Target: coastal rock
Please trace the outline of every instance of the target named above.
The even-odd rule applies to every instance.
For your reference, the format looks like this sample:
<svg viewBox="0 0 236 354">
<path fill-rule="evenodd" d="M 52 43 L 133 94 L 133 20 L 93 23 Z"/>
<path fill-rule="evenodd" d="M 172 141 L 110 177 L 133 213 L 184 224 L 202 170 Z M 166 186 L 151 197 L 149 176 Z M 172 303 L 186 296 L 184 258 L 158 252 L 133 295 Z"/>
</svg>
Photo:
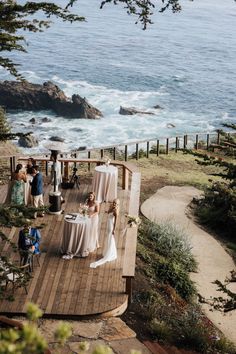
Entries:
<svg viewBox="0 0 236 354">
<path fill-rule="evenodd" d="M 137 109 L 133 107 L 124 107 L 120 106 L 119 114 L 124 115 L 130 115 L 141 114 L 154 115 L 154 113 L 152 112 L 142 111 Z"/>
<path fill-rule="evenodd" d="M 157 104 L 158 105 L 153 106 L 154 109 L 163 109 L 163 107 L 161 107 L 161 106 Z"/>
<path fill-rule="evenodd" d="M 167 126 L 167 128 L 174 128 L 176 126 L 172 123 L 168 123 Z"/>
<path fill-rule="evenodd" d="M 35 118 L 31 118 L 29 121 L 30 123 L 35 124 L 36 123 L 36 119 Z"/>
<path fill-rule="evenodd" d="M 21 82 L 15 81 L 0 81 L 0 105 L 4 106 L 8 110 L 14 109 L 38 111 L 41 110 L 52 110 L 62 116 L 72 118 L 79 118 L 96 119 L 102 116 L 102 114 L 99 110 L 88 103 L 86 99 L 81 97 L 78 95 L 73 95 L 71 99 L 66 96 L 60 88 L 51 82 L 46 82 L 42 85 L 30 83 L 26 81 Z"/>
<path fill-rule="evenodd" d="M 19 145 L 22 147 L 30 148 L 33 147 L 38 146 L 38 141 L 34 136 L 30 134 L 30 135 L 24 137 L 20 137 L 18 141 Z"/>
<path fill-rule="evenodd" d="M 53 136 L 48 139 L 52 141 L 64 142 L 65 140 L 66 139 L 57 136 Z"/>
<path fill-rule="evenodd" d="M 43 123 L 51 122 L 51 119 L 50 119 L 46 117 L 42 118 L 42 120 Z"/>
</svg>

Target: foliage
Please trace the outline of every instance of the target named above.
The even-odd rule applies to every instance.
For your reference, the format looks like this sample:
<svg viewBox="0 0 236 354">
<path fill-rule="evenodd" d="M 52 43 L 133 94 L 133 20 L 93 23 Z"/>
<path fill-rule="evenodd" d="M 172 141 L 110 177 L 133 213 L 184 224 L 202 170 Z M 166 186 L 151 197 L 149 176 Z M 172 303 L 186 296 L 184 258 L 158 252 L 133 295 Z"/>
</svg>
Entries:
<svg viewBox="0 0 236 354">
<path fill-rule="evenodd" d="M 23 205 L 0 205 L 0 227 L 5 227 L 9 228 L 13 227 L 21 227 L 26 224 L 30 224 L 29 218 L 32 218 L 36 210 L 43 210 L 40 208 L 27 207 Z M 27 284 L 30 279 L 30 275 L 26 272 L 22 272 L 21 268 L 10 261 L 4 255 L 0 255 L 0 267 L 2 271 L 0 275 L 0 284 L 4 283 L 8 279 L 7 274 L 12 272 L 20 274 L 18 285 L 21 286 Z M 16 252 L 18 248 L 16 244 L 4 233 L 3 228 L 0 231 L 0 240 L 8 243 L 13 251 Z M 6 296 L 10 300 L 14 300 L 14 298 L 5 293 L 4 288 L 0 288 L 0 296 Z M 43 228 L 43 223 L 40 227 L 39 225 L 38 228 Z M 35 312 L 33 308 L 32 312 Z M 7 268 L 7 272 L 5 271 Z"/>
<path fill-rule="evenodd" d="M 8 52 L 17 51 L 26 52 L 26 49 L 22 43 L 24 40 L 24 36 L 17 33 L 22 30 L 33 32 L 40 32 L 49 27 L 52 22 L 48 19 L 54 16 L 68 22 L 79 21 L 83 21 L 84 18 L 70 13 L 67 8 L 62 8 L 54 3 L 46 2 L 27 2 L 22 4 L 14 0 L 6 0 L 4 1 L 0 1 L 0 13 L 1 17 L 0 26 L 1 31 L 0 34 L 0 40 L 1 44 L 0 51 Z M 10 73 L 18 78 L 22 78 L 18 72 L 15 63 L 10 59 L 6 57 L 0 57 L 0 65 L 10 71 Z M 39 12 L 43 12 L 47 20 L 39 20 L 33 16 L 38 14 Z"/>
<path fill-rule="evenodd" d="M 143 222 L 141 227 L 139 229 L 139 239 L 138 254 L 144 261 L 148 263 L 147 271 L 149 276 L 151 276 L 157 281 L 161 281 L 164 283 L 170 284 L 182 298 L 189 300 L 196 292 L 193 282 L 191 281 L 188 272 L 196 270 L 196 262 L 191 253 L 191 248 L 186 237 L 181 230 L 169 223 L 157 224 L 149 221 L 147 222 Z M 149 252 L 147 249 L 148 246 Z"/>
<path fill-rule="evenodd" d="M 3 141 L 16 139 L 18 137 L 23 137 L 27 136 L 31 134 L 31 132 L 25 133 L 11 133 L 10 128 L 10 127 L 7 122 L 5 113 L 4 109 L 0 106 L 0 142 Z M 1 39 L 1 35 L 0 33 L 0 37 Z M 0 60 L 0 64 L 1 66 L 1 62 Z"/>
<path fill-rule="evenodd" d="M 199 158 L 196 163 L 206 166 L 212 165 L 221 167 L 224 171 L 214 174 L 223 178 L 226 182 L 213 182 L 211 186 L 205 192 L 205 198 L 199 201 L 196 212 L 202 222 L 207 225 L 216 229 L 219 229 L 229 236 L 234 236 L 236 231 L 236 163 L 226 161 L 221 157 L 219 158 L 208 154 L 204 154 L 189 150 L 188 152 Z"/>
</svg>

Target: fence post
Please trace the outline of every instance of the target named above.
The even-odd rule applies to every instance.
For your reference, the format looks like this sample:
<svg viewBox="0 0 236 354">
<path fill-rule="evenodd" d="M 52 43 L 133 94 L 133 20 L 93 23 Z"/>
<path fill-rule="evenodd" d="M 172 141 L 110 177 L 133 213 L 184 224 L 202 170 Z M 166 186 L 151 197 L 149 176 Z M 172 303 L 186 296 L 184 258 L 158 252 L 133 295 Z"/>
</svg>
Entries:
<svg viewBox="0 0 236 354">
<path fill-rule="evenodd" d="M 149 141 L 147 141 L 147 148 L 146 157 L 149 158 Z"/>
<path fill-rule="evenodd" d="M 167 138 L 166 141 L 166 153 L 168 156 L 169 152 L 169 138 Z"/>
<path fill-rule="evenodd" d="M 140 159 L 139 158 L 139 146 L 137 142 L 136 144 L 136 160 Z"/>
<path fill-rule="evenodd" d="M 113 160 L 116 160 L 116 147 L 114 147 L 113 150 Z"/>
<path fill-rule="evenodd" d="M 125 168 L 127 167 L 123 166 L 122 182 L 122 188 L 123 190 L 127 190 L 129 186 L 129 171 Z"/>
<path fill-rule="evenodd" d="M 198 146 L 199 138 L 198 134 L 196 134 L 195 148 L 197 150 L 198 150 Z"/>
<path fill-rule="evenodd" d="M 104 155 L 104 150 L 102 149 L 101 148 L 100 153 L 101 159 L 103 159 Z"/>
<path fill-rule="evenodd" d="M 187 144 L 187 140 L 186 137 L 188 136 L 184 135 L 183 148 L 186 149 Z"/>
<path fill-rule="evenodd" d="M 178 148 L 178 144 L 179 146 L 178 141 L 178 137 L 176 137 L 175 147 L 175 151 L 177 154 Z"/>
<path fill-rule="evenodd" d="M 92 158 L 91 157 L 91 151 L 88 151 L 88 159 Z M 91 165 L 92 164 L 88 163 L 88 171 L 92 170 L 91 169 Z"/>
<path fill-rule="evenodd" d="M 209 149 L 209 142 L 210 144 L 209 134 L 207 134 L 207 144 L 206 142 L 207 145 L 206 147 L 208 151 Z"/>
<path fill-rule="evenodd" d="M 157 141 L 157 145 L 156 148 L 157 146 L 157 151 L 156 155 L 159 156 L 160 143 L 158 139 Z"/>
<path fill-rule="evenodd" d="M 128 148 L 126 144 L 125 146 L 125 161 L 127 161 L 128 157 Z"/>
</svg>

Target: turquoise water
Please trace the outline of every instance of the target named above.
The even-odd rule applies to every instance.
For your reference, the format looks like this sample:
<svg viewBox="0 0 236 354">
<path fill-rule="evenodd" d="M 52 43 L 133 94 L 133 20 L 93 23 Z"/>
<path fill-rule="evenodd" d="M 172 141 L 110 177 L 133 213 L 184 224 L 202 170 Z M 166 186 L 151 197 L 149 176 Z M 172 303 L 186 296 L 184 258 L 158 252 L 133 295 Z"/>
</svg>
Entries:
<svg viewBox="0 0 236 354">
<path fill-rule="evenodd" d="M 188 132 L 210 132 L 221 126 L 222 122 L 235 122 L 236 109 L 235 102 L 236 62 L 236 38 L 235 34 L 236 5 L 233 0 L 207 0 L 183 1 L 183 10 L 179 15 L 168 12 L 161 14 L 156 13 L 153 18 L 154 23 L 144 32 L 139 25 L 134 25 L 135 19 L 127 15 L 121 6 L 108 5 L 104 10 L 99 10 L 99 0 L 80 0 L 74 10 L 87 18 L 87 23 L 67 24 L 56 21 L 48 31 L 38 34 L 27 34 L 28 54 L 14 54 L 13 58 L 21 64 L 21 71 L 29 81 L 40 83 L 50 80 L 59 85 L 67 95 L 77 93 L 86 98 L 104 113 L 104 118 L 98 121 L 67 119 L 57 117 L 50 112 L 20 112 L 8 115 L 9 120 L 16 131 L 34 130 L 34 134 L 41 140 L 37 150 L 43 151 L 49 137 L 56 135 L 65 138 L 65 144 L 68 149 L 74 149 L 80 146 L 94 147 L 157 137 L 167 137 Z M 147 115 L 125 116 L 118 115 L 120 105 L 127 107 L 132 106 L 154 112 L 153 116 Z M 53 121 L 41 124 L 40 119 L 46 116 Z M 1 79 L 10 78 L 2 69 L 0 75 Z M 37 118 L 34 127 L 28 122 L 31 117 Z M 158 104 L 164 108 L 157 111 L 151 107 Z M 167 127 L 170 123 L 175 126 L 171 129 Z"/>
</svg>

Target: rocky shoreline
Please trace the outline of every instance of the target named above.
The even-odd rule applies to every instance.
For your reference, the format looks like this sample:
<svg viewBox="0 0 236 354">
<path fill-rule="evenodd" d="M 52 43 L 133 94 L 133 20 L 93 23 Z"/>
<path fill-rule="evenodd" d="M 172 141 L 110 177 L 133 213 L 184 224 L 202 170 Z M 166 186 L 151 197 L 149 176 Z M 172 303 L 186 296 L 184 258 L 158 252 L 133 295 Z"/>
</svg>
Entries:
<svg viewBox="0 0 236 354">
<path fill-rule="evenodd" d="M 42 84 L 35 84 L 25 81 L 0 81 L 0 105 L 4 107 L 6 111 L 13 110 L 29 110 L 33 111 L 48 110 L 52 110 L 58 115 L 70 118 L 75 118 L 98 119 L 103 116 L 102 112 L 98 109 L 90 104 L 88 101 L 77 94 L 72 95 L 69 99 L 62 90 L 56 85 L 49 81 Z"/>
</svg>

